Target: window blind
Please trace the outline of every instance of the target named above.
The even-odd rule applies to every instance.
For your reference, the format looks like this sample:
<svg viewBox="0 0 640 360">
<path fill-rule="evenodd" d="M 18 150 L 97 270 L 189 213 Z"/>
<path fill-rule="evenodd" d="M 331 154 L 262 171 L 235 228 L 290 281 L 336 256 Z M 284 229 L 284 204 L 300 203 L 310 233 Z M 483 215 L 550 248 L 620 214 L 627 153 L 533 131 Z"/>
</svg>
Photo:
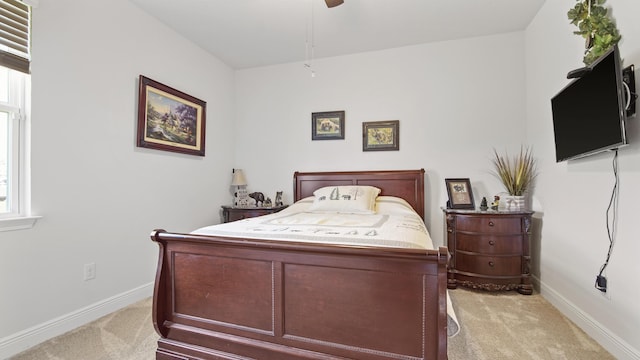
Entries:
<svg viewBox="0 0 640 360">
<path fill-rule="evenodd" d="M 14 0 L 0 0 L 0 65 L 26 73 L 30 73 L 30 25 L 31 7 L 20 1 Z"/>
</svg>

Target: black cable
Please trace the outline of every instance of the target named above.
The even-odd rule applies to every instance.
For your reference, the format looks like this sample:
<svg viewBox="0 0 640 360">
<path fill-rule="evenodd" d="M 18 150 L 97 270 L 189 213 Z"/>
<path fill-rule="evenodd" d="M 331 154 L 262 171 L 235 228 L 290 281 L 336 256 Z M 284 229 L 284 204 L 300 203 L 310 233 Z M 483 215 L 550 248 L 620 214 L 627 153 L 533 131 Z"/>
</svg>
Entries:
<svg viewBox="0 0 640 360">
<path fill-rule="evenodd" d="M 609 204 L 607 208 L 606 215 L 607 232 L 609 240 L 609 247 L 605 262 L 601 267 L 595 283 L 595 288 L 606 293 L 606 280 L 602 274 L 608 265 L 614 244 L 615 232 L 615 227 L 617 215 L 617 209 L 619 185 L 618 166 L 618 151 L 616 148 L 614 155 L 612 164 L 614 176 L 614 184 Z M 612 215 L 611 221 L 609 217 L 610 212 Z"/>
</svg>

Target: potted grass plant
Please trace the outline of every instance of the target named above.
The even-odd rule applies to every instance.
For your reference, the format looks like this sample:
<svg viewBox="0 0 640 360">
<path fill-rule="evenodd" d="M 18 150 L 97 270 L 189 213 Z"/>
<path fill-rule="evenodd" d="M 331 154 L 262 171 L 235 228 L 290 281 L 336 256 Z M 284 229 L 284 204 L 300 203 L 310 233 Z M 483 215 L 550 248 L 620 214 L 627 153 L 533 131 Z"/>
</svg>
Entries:
<svg viewBox="0 0 640 360">
<path fill-rule="evenodd" d="M 513 157 L 509 157 L 507 153 L 501 155 L 494 148 L 494 157 L 492 161 L 494 168 L 493 174 L 501 181 L 508 195 L 500 198 L 499 209 L 503 210 L 520 211 L 526 209 L 525 200 L 525 196 L 532 186 L 537 173 L 536 161 L 530 148 L 521 147 L 519 154 Z"/>
</svg>

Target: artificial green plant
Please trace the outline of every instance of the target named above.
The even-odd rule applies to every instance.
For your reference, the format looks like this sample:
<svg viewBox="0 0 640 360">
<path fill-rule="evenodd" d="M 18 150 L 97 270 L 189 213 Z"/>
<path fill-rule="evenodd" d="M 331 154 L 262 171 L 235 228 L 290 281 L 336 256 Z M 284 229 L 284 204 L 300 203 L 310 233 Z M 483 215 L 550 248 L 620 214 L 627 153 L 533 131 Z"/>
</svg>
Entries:
<svg viewBox="0 0 640 360">
<path fill-rule="evenodd" d="M 588 66 L 607 51 L 614 45 L 618 43 L 621 37 L 615 23 L 608 14 L 608 9 L 603 6 L 606 0 L 576 0 L 577 4 L 573 8 L 568 11 L 567 15 L 572 24 L 577 26 L 579 30 L 573 33 L 579 35 L 585 38 L 585 55 L 583 59 L 584 64 Z"/>
<path fill-rule="evenodd" d="M 494 166 L 494 174 L 503 184 L 509 195 L 520 196 L 524 195 L 527 190 L 529 190 L 537 174 L 537 170 L 536 161 L 530 148 L 521 147 L 520 152 L 517 156 L 510 158 L 508 154 L 500 155 L 494 148 L 494 157 L 492 161 Z"/>
</svg>

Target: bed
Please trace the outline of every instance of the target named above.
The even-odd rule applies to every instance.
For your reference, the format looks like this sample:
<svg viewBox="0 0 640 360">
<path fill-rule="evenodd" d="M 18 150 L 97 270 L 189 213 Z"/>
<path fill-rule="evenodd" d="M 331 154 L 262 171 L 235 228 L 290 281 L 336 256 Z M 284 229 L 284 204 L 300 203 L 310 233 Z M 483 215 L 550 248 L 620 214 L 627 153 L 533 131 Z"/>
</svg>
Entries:
<svg viewBox="0 0 640 360">
<path fill-rule="evenodd" d="M 156 359 L 257 359 L 261 360 L 312 359 L 447 359 L 447 298 L 446 294 L 448 253 L 446 248 L 426 249 L 369 246 L 333 243 L 325 244 L 291 239 L 284 241 L 259 237 L 215 235 L 197 232 L 187 234 L 153 230 L 151 237 L 160 247 L 153 299 L 153 324 L 159 336 Z M 392 171 L 316 172 L 295 172 L 294 177 L 294 205 L 309 200 L 316 190 L 330 186 L 369 186 L 381 189 L 379 198 L 396 197 L 403 199 L 424 219 L 424 169 Z"/>
</svg>

